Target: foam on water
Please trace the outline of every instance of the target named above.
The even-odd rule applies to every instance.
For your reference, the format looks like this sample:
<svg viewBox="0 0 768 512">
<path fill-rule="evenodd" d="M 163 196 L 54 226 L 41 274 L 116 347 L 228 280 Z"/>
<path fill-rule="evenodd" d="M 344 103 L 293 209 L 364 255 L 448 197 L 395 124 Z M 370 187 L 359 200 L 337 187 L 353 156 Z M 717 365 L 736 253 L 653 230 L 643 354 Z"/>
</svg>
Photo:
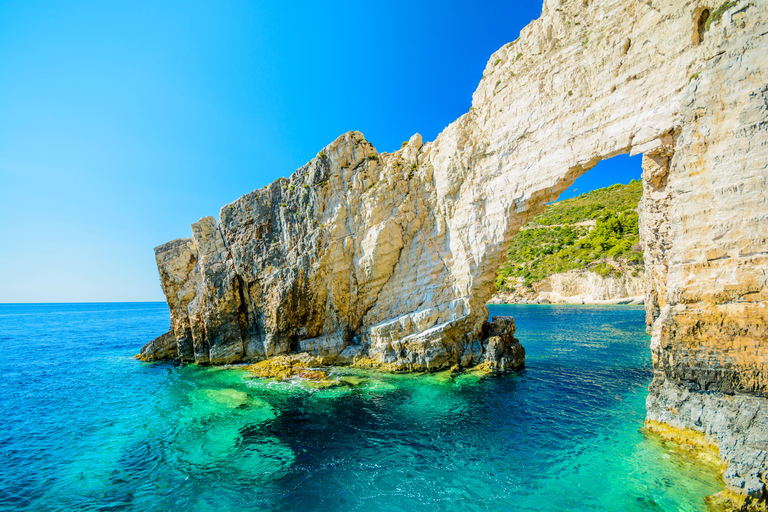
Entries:
<svg viewBox="0 0 768 512">
<path fill-rule="evenodd" d="M 339 368 L 330 373 L 344 385 L 321 390 L 299 380 L 279 382 L 254 378 L 241 369 L 141 363 L 130 358 L 141 344 L 168 327 L 168 312 L 163 304 L 0 305 L 0 346 L 3 350 L 0 387 L 3 427 L 0 431 L 0 510 L 158 510 L 386 510 L 657 510 L 704 511 L 703 497 L 723 488 L 714 469 L 701 467 L 682 454 L 641 433 L 651 363 L 641 307 L 500 306 L 491 307 L 491 314 L 513 314 L 527 354 L 526 369 L 496 379 L 444 372 L 414 376 Z"/>
</svg>

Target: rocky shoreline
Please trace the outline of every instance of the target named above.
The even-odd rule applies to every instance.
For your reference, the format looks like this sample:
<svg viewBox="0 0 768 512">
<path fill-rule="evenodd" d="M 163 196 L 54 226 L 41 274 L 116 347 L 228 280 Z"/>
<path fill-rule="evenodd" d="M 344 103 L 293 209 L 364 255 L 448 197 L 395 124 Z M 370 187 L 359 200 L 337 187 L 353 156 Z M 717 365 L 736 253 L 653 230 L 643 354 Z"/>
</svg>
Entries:
<svg viewBox="0 0 768 512">
<path fill-rule="evenodd" d="M 575 304 L 598 305 L 625 304 L 644 304 L 645 298 L 645 286 L 641 274 L 632 275 L 631 270 L 617 265 L 623 271 L 617 276 L 610 275 L 604 277 L 587 270 L 575 270 L 564 273 L 553 274 L 529 287 L 522 286 L 522 280 L 514 290 L 509 292 L 499 291 L 489 300 L 487 304 Z"/>
<path fill-rule="evenodd" d="M 363 368 L 373 368 L 394 373 L 442 370 L 446 367 L 436 367 L 406 366 L 382 363 L 369 357 L 362 346 L 351 346 L 340 352 L 315 347 L 311 350 L 287 355 L 280 355 L 265 359 L 257 359 L 248 367 L 262 377 L 276 377 L 286 378 L 292 376 L 297 372 L 303 372 L 328 366 L 349 366 Z M 514 337 L 516 327 L 512 316 L 495 316 L 491 322 L 484 322 L 482 330 L 482 338 L 472 347 L 475 353 L 462 359 L 449 368 L 453 371 L 465 370 L 490 374 L 510 371 L 521 368 L 525 362 L 525 350 L 518 339 Z M 176 346 L 171 342 L 173 338 L 166 333 L 145 344 L 135 358 L 146 362 L 176 359 Z"/>
<path fill-rule="evenodd" d="M 566 297 L 558 296 L 538 296 L 532 299 L 521 298 L 512 294 L 497 294 L 488 301 L 488 304 L 495 305 L 511 305 L 560 304 L 583 305 L 644 305 L 645 296 L 624 297 L 612 299 L 600 300 L 595 300 L 590 297 L 578 296 L 570 296 Z"/>
</svg>

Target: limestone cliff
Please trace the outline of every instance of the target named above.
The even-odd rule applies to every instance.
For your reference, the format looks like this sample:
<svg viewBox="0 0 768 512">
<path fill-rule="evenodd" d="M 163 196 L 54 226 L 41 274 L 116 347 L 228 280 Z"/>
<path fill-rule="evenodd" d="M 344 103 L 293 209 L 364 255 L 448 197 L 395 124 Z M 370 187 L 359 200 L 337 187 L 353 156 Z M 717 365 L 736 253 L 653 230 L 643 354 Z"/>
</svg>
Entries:
<svg viewBox="0 0 768 512">
<path fill-rule="evenodd" d="M 641 275 L 634 276 L 628 272 L 622 272 L 619 276 L 609 275 L 604 277 L 594 272 L 583 270 L 574 270 L 563 273 L 553 274 L 541 281 L 533 283 L 533 288 L 518 287 L 518 291 L 505 293 L 500 291 L 489 300 L 488 304 L 529 304 L 533 303 L 600 304 L 642 304 L 644 300 L 644 279 Z"/>
<path fill-rule="evenodd" d="M 652 326 L 655 379 L 649 397 L 649 417 L 707 433 L 729 466 L 725 481 L 734 489 L 757 498 L 766 491 L 766 440 L 759 428 L 768 393 L 768 283 L 768 202 L 765 195 L 768 172 L 768 1 L 740 0 L 719 6 L 702 1 L 546 0 L 541 16 L 490 58 L 469 110 L 428 144 L 416 135 L 399 151 L 382 155 L 356 131 L 341 136 L 294 174 L 223 207 L 217 222 L 209 216 L 194 224 L 192 237 L 171 242 L 155 249 L 162 283 L 170 308 L 178 359 L 220 363 L 305 351 L 342 363 L 361 358 L 403 369 L 431 369 L 482 362 L 488 353 L 483 331 L 496 270 L 514 233 L 599 160 L 626 152 L 644 154 L 643 231 L 646 257 L 648 320 Z M 732 451 L 719 400 L 750 416 Z M 150 359 L 167 353 L 168 337 L 147 346 L 142 354 Z M 684 399 L 698 408 L 673 407 L 670 402 L 687 393 L 706 400 Z"/>
</svg>

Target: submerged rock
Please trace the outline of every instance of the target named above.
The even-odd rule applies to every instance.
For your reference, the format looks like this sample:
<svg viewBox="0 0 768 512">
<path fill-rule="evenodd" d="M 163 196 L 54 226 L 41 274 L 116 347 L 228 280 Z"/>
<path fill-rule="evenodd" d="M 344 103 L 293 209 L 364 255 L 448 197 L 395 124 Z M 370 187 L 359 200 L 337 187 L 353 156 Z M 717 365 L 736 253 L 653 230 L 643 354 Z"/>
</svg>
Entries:
<svg viewBox="0 0 768 512">
<path fill-rule="evenodd" d="M 346 384 L 350 386 L 355 387 L 362 385 L 366 383 L 368 379 L 362 377 L 351 375 L 345 375 L 340 377 L 339 376 L 339 380 Z"/>
<path fill-rule="evenodd" d="M 249 398 L 247 393 L 233 389 L 205 389 L 197 392 L 197 396 L 201 397 L 221 407 L 228 408 L 236 408 L 248 402 Z"/>
</svg>

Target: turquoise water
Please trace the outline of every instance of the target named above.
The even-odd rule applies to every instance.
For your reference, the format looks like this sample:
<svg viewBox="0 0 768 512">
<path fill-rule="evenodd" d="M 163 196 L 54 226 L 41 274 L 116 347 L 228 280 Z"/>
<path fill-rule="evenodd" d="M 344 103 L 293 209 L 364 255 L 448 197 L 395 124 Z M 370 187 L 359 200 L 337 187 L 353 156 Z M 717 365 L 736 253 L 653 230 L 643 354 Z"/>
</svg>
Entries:
<svg viewBox="0 0 768 512">
<path fill-rule="evenodd" d="M 243 370 L 142 363 L 130 358 L 144 342 L 168 327 L 168 311 L 163 303 L 128 304 L 0 305 L 0 410 L 0 510 L 217 511 L 351 511 L 386 510 L 537 511 L 563 510 L 684 511 L 705 510 L 702 498 L 723 488 L 716 475 L 641 434 L 650 363 L 641 307 L 490 306 L 491 315 L 513 314 L 528 357 L 525 369 L 503 377 L 480 379 L 467 374 L 454 379 L 445 373 L 421 376 L 402 376 L 337 369 L 336 375 L 353 375 L 352 385 L 318 391 L 299 382 L 279 383 L 250 378 Z"/>
</svg>

